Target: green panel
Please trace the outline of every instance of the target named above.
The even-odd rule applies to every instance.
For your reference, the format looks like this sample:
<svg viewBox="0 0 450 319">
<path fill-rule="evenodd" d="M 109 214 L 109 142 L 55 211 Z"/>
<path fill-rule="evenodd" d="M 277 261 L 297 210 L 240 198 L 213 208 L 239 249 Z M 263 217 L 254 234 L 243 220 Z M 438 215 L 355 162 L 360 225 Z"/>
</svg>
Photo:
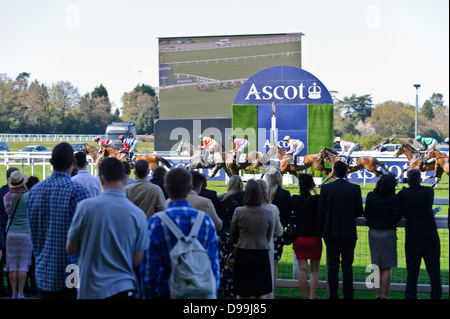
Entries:
<svg viewBox="0 0 450 319">
<path fill-rule="evenodd" d="M 232 122 L 233 134 L 238 138 L 247 138 L 249 141 L 251 150 L 256 150 L 257 143 L 258 131 L 258 125 L 257 121 L 258 105 L 251 105 L 233 104 L 232 109 Z"/>
<path fill-rule="evenodd" d="M 333 139 L 334 119 L 333 104 L 309 104 L 308 107 L 308 153 L 313 154 L 318 153 L 323 146 L 326 146 L 332 148 L 333 146 Z"/>
</svg>

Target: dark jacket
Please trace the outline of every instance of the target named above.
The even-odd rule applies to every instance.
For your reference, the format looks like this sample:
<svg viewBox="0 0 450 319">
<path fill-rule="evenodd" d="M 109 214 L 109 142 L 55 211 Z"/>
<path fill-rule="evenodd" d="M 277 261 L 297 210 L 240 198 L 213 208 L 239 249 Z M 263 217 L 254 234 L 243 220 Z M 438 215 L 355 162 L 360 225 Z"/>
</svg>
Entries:
<svg viewBox="0 0 450 319">
<path fill-rule="evenodd" d="M 362 198 L 360 186 L 349 182 L 344 179 L 337 179 L 336 181 L 322 186 L 319 203 L 319 220 L 322 237 L 336 237 L 357 239 L 356 222 L 356 218 L 362 216 L 363 213 Z"/>
<path fill-rule="evenodd" d="M 230 197 L 223 201 L 219 199 L 217 203 L 217 208 L 216 210 L 219 217 L 222 221 L 222 228 L 219 233 L 228 233 L 229 231 L 233 215 L 237 207 L 244 206 L 244 191 L 240 191 L 230 196 Z"/>
<path fill-rule="evenodd" d="M 374 192 L 369 192 L 366 198 L 366 202 L 365 207 L 364 216 L 367 220 L 366 225 L 371 228 L 376 229 L 383 230 L 388 229 L 395 230 L 398 223 L 402 217 L 399 197 L 395 194 L 384 195 L 378 194 Z"/>
<path fill-rule="evenodd" d="M 286 190 L 280 187 L 279 186 L 272 201 L 272 205 L 273 204 L 278 207 L 278 208 L 280 212 L 280 220 L 283 227 L 287 227 L 292 221 L 292 217 L 291 198 L 289 191 Z"/>
<path fill-rule="evenodd" d="M 199 194 L 199 195 L 207 198 L 211 200 L 213 204 L 217 211 L 217 205 L 218 199 L 217 192 L 215 191 L 204 188 L 202 188 Z"/>
<path fill-rule="evenodd" d="M 436 223 L 432 207 L 434 199 L 434 192 L 433 188 L 425 186 L 410 186 L 409 188 L 405 188 L 398 193 L 402 214 L 406 219 L 405 233 L 407 238 L 410 240 L 418 240 L 423 241 L 436 239 L 438 236 Z"/>
<path fill-rule="evenodd" d="M 311 237 L 320 236 L 319 222 L 318 215 L 318 208 L 320 195 L 316 195 L 312 196 L 308 193 L 303 193 L 299 195 L 294 195 L 291 197 L 292 207 L 294 212 L 294 216 L 295 230 L 296 236 L 303 237 Z"/>
</svg>

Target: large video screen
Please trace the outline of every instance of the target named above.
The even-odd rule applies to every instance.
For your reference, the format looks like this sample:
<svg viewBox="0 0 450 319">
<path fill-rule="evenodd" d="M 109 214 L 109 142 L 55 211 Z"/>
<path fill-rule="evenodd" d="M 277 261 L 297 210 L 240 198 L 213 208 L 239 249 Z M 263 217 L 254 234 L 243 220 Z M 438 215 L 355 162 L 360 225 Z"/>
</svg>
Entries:
<svg viewBox="0 0 450 319">
<path fill-rule="evenodd" d="M 159 82 L 160 87 L 159 100 L 159 115 L 161 119 L 177 119 L 231 117 L 233 102 L 237 93 L 246 80 L 259 71 L 274 66 L 286 65 L 301 68 L 301 41 L 302 33 L 290 33 L 288 34 L 243 35 L 192 37 L 183 37 L 159 38 Z"/>
</svg>

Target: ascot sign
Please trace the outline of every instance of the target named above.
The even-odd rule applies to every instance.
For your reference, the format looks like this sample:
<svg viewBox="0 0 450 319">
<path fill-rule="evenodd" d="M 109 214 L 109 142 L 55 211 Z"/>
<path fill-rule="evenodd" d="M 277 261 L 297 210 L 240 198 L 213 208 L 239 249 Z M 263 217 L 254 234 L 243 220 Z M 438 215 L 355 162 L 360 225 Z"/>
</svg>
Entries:
<svg viewBox="0 0 450 319">
<path fill-rule="evenodd" d="M 305 93 L 305 86 L 302 82 L 298 86 L 290 85 L 286 86 L 284 85 L 280 85 L 275 87 L 267 85 L 262 87 L 259 91 L 255 83 L 252 83 L 245 99 L 247 102 L 252 98 L 256 101 L 267 100 L 271 100 L 275 99 L 280 100 L 286 99 L 291 100 L 297 99 L 302 100 L 306 100 Z M 322 90 L 318 84 L 314 81 L 312 85 L 308 87 L 308 98 L 312 100 L 316 100 L 321 98 L 321 92 Z"/>
<path fill-rule="evenodd" d="M 244 104 L 269 105 L 274 101 L 279 105 L 297 105 L 320 104 L 332 104 L 333 102 L 330 93 L 319 79 L 305 70 L 289 66 L 276 66 L 260 71 L 247 80 L 243 85 L 236 96 L 234 104 Z"/>
</svg>

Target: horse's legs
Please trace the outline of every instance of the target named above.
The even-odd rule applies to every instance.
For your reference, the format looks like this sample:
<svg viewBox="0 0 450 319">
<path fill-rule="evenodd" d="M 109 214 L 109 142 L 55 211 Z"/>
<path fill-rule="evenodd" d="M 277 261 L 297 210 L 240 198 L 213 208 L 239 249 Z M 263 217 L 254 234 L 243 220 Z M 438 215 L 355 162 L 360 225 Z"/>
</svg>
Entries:
<svg viewBox="0 0 450 319">
<path fill-rule="evenodd" d="M 318 187 L 320 187 L 324 184 L 330 179 L 332 178 L 333 174 L 333 172 L 330 172 L 330 173 L 327 177 Z"/>
<path fill-rule="evenodd" d="M 220 165 L 216 165 L 214 168 L 212 175 L 206 178 L 206 180 L 208 180 L 214 177 L 220 169 L 221 168 Z M 224 167 L 225 171 L 227 170 Z"/>
</svg>

